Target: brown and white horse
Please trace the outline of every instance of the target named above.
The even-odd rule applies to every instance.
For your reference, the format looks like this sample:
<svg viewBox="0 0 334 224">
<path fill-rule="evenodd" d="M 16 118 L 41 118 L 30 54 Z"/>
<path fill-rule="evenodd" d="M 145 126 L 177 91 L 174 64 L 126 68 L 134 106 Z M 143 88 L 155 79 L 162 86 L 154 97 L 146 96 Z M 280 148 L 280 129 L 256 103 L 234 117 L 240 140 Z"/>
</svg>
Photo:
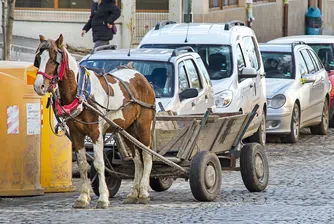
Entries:
<svg viewBox="0 0 334 224">
<path fill-rule="evenodd" d="M 34 89 L 38 95 L 42 96 L 49 92 L 57 86 L 59 93 L 59 100 L 56 108 L 61 108 L 59 113 L 65 112 L 65 116 L 70 114 L 72 109 L 79 110 L 79 116 L 77 112 L 75 119 L 69 119 L 65 122 L 68 127 L 73 147 L 77 151 L 80 174 L 82 182 L 81 189 L 81 193 L 74 205 L 75 208 L 86 208 L 90 202 L 90 182 L 87 176 L 88 165 L 86 158 L 84 143 L 85 136 L 89 136 L 93 142 L 94 154 L 94 165 L 98 173 L 99 181 L 99 196 L 97 208 L 107 208 L 109 205 L 109 198 L 107 186 L 105 180 L 105 166 L 103 156 L 104 141 L 102 136 L 106 133 L 112 133 L 113 131 L 105 120 L 101 119 L 96 113 L 82 106 L 77 96 L 78 84 L 79 68 L 75 60 L 63 46 L 63 38 L 62 34 L 56 41 L 49 39 L 48 41 L 40 34 L 40 45 L 36 53 L 35 65 L 39 68 L 36 80 L 34 84 Z M 137 103 L 132 101 L 131 96 L 147 105 L 155 105 L 155 96 L 154 91 L 146 78 L 135 70 L 130 68 L 115 69 L 111 75 L 101 76 L 92 71 L 88 71 L 91 75 L 87 76 L 90 82 L 91 92 L 88 101 L 93 100 L 95 107 L 145 145 L 151 147 L 151 128 L 154 117 L 154 109 L 142 106 Z M 135 176 L 132 191 L 127 197 L 125 203 L 147 203 L 149 200 L 149 178 L 152 167 L 152 156 L 133 146 L 130 142 L 126 142 L 131 150 L 132 156 L 135 166 Z M 130 90 L 131 94 L 129 94 L 129 90 L 123 85 L 125 83 Z M 124 81 L 122 85 L 120 79 Z"/>
</svg>

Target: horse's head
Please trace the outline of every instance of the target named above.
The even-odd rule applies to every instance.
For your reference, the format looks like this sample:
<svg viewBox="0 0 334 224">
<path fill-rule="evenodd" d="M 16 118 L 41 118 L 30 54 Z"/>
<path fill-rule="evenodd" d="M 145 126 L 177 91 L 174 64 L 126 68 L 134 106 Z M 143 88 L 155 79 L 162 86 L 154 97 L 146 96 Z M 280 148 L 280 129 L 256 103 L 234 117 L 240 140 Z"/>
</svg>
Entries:
<svg viewBox="0 0 334 224">
<path fill-rule="evenodd" d="M 61 34 L 56 41 L 50 39 L 46 40 L 44 36 L 40 35 L 40 44 L 37 50 L 34 64 L 38 69 L 37 76 L 34 85 L 34 89 L 37 94 L 41 96 L 45 95 L 46 93 L 51 91 L 59 81 L 63 78 L 66 61 L 65 60 L 65 55 L 63 45 L 63 37 Z"/>
</svg>

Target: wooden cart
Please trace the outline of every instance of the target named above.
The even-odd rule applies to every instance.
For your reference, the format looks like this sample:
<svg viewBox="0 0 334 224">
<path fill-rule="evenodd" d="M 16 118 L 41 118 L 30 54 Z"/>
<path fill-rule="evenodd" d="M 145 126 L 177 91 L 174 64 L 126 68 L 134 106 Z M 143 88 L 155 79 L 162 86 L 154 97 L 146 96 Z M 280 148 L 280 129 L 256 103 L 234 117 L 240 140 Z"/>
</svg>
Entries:
<svg viewBox="0 0 334 224">
<path fill-rule="evenodd" d="M 138 141 L 130 136 L 122 129 L 114 135 L 116 143 L 112 150 L 105 150 L 106 180 L 111 198 L 117 193 L 120 187 L 122 179 L 133 179 L 134 175 L 134 164 L 127 152 L 123 139 L 126 138 L 132 141 L 135 145 L 143 150 L 150 152 L 153 156 L 153 166 L 151 174 L 150 185 L 153 190 L 158 191 L 164 191 L 170 188 L 173 182 L 177 178 L 182 178 L 189 179 L 191 190 L 195 198 L 200 201 L 214 201 L 220 192 L 222 179 L 222 170 L 240 170 L 244 184 L 249 191 L 254 192 L 263 191 L 268 184 L 269 172 L 268 164 L 265 152 L 262 146 L 254 143 L 246 144 L 242 144 L 242 139 L 258 108 L 258 104 L 250 114 L 243 114 L 239 113 L 231 114 L 212 114 L 208 112 L 203 115 L 193 115 L 177 116 L 167 112 L 156 115 L 156 122 L 153 137 L 153 151 L 144 146 Z M 98 177 L 94 166 L 91 167 L 91 175 L 92 187 L 96 195 L 99 195 L 98 188 Z"/>
</svg>

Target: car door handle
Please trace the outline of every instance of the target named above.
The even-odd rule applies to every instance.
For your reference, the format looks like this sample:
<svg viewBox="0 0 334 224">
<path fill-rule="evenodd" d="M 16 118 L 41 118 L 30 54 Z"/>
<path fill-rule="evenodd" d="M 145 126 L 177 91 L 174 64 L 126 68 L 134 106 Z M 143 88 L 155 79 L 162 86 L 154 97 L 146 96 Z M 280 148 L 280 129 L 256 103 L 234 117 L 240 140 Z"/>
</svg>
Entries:
<svg viewBox="0 0 334 224">
<path fill-rule="evenodd" d="M 192 103 L 192 107 L 195 107 L 196 104 L 193 102 Z"/>
</svg>

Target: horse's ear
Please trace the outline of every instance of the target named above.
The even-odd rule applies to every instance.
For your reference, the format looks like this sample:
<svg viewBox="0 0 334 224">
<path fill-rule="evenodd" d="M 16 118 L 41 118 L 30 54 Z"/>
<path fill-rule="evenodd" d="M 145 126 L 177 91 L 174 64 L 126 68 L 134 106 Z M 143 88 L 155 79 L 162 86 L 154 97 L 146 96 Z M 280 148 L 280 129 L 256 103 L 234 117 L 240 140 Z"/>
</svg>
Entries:
<svg viewBox="0 0 334 224">
<path fill-rule="evenodd" d="M 127 65 L 128 68 L 133 68 L 131 69 L 135 68 L 133 66 L 133 61 L 130 61 Z"/>
<path fill-rule="evenodd" d="M 58 48 L 62 48 L 63 47 L 63 43 L 64 39 L 62 34 L 61 33 L 59 37 L 56 41 L 56 44 Z"/>
<path fill-rule="evenodd" d="M 45 41 L 46 39 L 43 35 L 39 35 L 40 41 L 41 42 Z"/>
</svg>

